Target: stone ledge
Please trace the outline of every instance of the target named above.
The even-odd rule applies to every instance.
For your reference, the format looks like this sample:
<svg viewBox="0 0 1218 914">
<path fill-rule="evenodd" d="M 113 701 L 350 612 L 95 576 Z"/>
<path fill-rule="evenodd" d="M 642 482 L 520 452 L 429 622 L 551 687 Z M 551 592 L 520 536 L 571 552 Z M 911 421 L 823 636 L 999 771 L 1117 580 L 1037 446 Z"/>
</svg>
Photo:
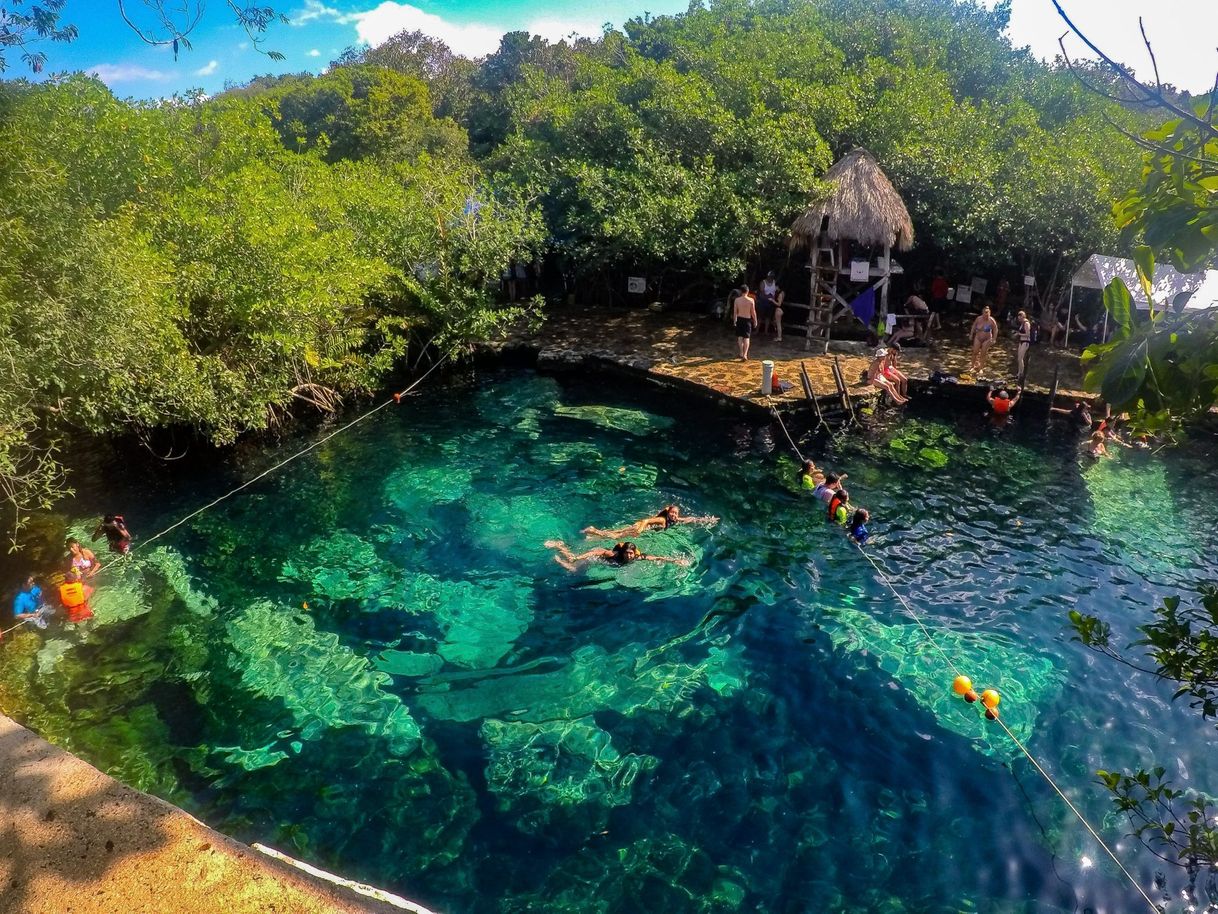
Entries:
<svg viewBox="0 0 1218 914">
<path fill-rule="evenodd" d="M 211 829 L 183 811 L 159 799 L 127 787 L 83 761 L 49 743 L 7 717 L 0 716 L 0 909 L 8 914 L 173 914 L 400 914 L 401 907 L 367 899 L 296 870 Z"/>
</svg>

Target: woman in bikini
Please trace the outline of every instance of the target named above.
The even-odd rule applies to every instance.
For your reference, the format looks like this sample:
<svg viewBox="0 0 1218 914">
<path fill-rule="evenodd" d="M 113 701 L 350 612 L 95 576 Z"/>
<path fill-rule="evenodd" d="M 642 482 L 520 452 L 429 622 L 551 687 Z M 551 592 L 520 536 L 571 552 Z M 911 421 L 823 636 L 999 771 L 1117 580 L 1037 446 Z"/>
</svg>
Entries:
<svg viewBox="0 0 1218 914">
<path fill-rule="evenodd" d="M 618 542 L 612 549 L 600 548 L 592 549 L 576 555 L 564 542 L 557 540 L 548 540 L 544 544 L 547 548 L 556 549 L 555 561 L 568 571 L 576 571 L 581 563 L 596 561 L 602 561 L 612 565 L 625 566 L 637 560 L 650 561 L 688 566 L 689 560 L 683 557 L 654 556 L 643 554 L 633 542 Z"/>
<path fill-rule="evenodd" d="M 992 316 L 990 307 L 986 306 L 973 324 L 970 333 L 972 341 L 972 369 L 975 374 L 979 374 L 985 367 L 989 351 L 996 340 L 999 326 Z"/>
<path fill-rule="evenodd" d="M 647 517 L 623 527 L 611 530 L 602 530 L 592 526 L 586 527 L 582 531 L 587 537 L 614 538 L 630 536 L 638 536 L 649 530 L 658 529 L 665 529 L 681 524 L 699 524 L 712 525 L 718 522 L 718 518 L 714 516 L 682 516 L 677 505 L 670 503 L 655 515 Z"/>
<path fill-rule="evenodd" d="M 894 403 L 902 404 L 908 400 L 900 394 L 893 382 L 887 378 L 883 371 L 888 355 L 888 348 L 877 349 L 874 357 L 867 370 L 866 376 L 868 383 L 887 393 Z"/>
<path fill-rule="evenodd" d="M 71 568 L 79 572 L 83 579 L 96 575 L 101 568 L 101 564 L 91 550 L 83 547 L 78 540 L 72 538 L 67 540 L 66 544 L 70 552 Z"/>
<path fill-rule="evenodd" d="M 1016 358 L 1017 377 L 1022 381 L 1026 371 L 1026 357 L 1030 346 L 1032 335 L 1032 326 L 1024 310 L 1017 313 L 1016 328 L 1017 347 Z"/>
<path fill-rule="evenodd" d="M 895 387 L 902 397 L 908 399 L 908 376 L 899 370 L 896 365 L 901 347 L 890 344 L 882 369 L 883 374 Z"/>
</svg>

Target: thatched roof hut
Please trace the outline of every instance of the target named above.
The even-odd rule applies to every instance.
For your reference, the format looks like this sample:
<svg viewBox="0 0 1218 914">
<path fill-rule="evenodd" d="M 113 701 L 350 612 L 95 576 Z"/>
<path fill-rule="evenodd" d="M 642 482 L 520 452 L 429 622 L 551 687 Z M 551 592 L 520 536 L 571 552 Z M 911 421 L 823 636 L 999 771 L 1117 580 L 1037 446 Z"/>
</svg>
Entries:
<svg viewBox="0 0 1218 914">
<path fill-rule="evenodd" d="M 812 202 L 804 213 L 792 223 L 791 249 L 811 248 L 815 243 L 828 216 L 826 234 L 829 240 L 847 239 L 866 245 L 884 247 L 902 251 L 909 250 L 915 240 L 912 222 L 903 200 L 870 152 L 862 148 L 855 148 L 829 169 L 824 180 L 831 186 L 825 196 Z"/>
</svg>

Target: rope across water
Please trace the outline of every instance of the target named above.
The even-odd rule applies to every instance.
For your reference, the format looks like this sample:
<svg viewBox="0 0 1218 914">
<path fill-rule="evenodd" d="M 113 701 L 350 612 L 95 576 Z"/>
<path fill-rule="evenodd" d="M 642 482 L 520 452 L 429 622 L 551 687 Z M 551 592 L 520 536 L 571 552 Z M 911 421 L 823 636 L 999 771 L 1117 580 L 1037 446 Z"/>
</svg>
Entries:
<svg viewBox="0 0 1218 914">
<path fill-rule="evenodd" d="M 1084 815 L 1068 797 L 1052 776 L 999 716 L 995 716 L 994 720 L 1028 761 L 1060 798 L 1092 837 L 1112 860 L 1121 872 L 1155 914 L 1162 914 L 1163 908 L 1156 904 Z M 956 676 L 965 675 L 938 642 L 919 614 L 898 590 L 879 562 L 865 550 L 861 544 L 855 542 L 858 551 L 873 567 L 880 581 L 892 594 L 901 605 L 904 611 L 917 625 L 925 638 Z M 777 410 L 772 410 L 793 450 L 802 462 L 804 458 L 792 438 Z"/>
</svg>

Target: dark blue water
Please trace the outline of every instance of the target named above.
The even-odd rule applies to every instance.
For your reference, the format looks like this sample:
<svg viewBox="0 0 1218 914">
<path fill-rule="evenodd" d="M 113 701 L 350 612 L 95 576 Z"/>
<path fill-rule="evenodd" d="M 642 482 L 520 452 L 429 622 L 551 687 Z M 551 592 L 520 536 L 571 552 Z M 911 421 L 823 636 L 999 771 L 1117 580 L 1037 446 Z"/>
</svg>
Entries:
<svg viewBox="0 0 1218 914">
<path fill-rule="evenodd" d="M 127 782 L 166 797 L 234 836 L 265 843 L 449 912 L 1135 911 L 1140 899 L 1008 739 L 950 693 L 952 671 L 858 552 L 790 483 L 794 468 L 780 433 L 607 382 L 566 383 L 530 374 L 499 373 L 389 409 L 138 553 L 129 567 L 102 576 L 90 632 L 26 634 L 7 645 L 0 687 L 6 710 Z M 1212 571 L 1218 482 L 1212 461 L 1193 449 L 1080 462 L 1074 442 L 1029 414 L 998 435 L 976 416 L 921 414 L 811 449 L 818 460 L 849 470 L 848 489 L 874 515 L 871 554 L 886 567 L 946 653 L 979 684 L 1000 689 L 1004 717 L 1149 889 L 1156 861 L 1134 842 L 1094 778 L 1095 769 L 1164 764 L 1184 786 L 1218 786 L 1209 727 L 1171 697 L 1171 687 L 1128 671 L 1072 642 L 1065 615 L 1073 608 L 1105 614 L 1123 639 L 1160 596 L 1186 591 Z M 580 528 L 638 519 L 672 501 L 722 523 L 642 536 L 644 551 L 692 559 L 691 568 L 646 564 L 570 574 L 552 561 L 545 539 L 584 544 Z M 147 533 L 282 455 L 268 451 L 126 506 L 128 518 Z"/>
</svg>

